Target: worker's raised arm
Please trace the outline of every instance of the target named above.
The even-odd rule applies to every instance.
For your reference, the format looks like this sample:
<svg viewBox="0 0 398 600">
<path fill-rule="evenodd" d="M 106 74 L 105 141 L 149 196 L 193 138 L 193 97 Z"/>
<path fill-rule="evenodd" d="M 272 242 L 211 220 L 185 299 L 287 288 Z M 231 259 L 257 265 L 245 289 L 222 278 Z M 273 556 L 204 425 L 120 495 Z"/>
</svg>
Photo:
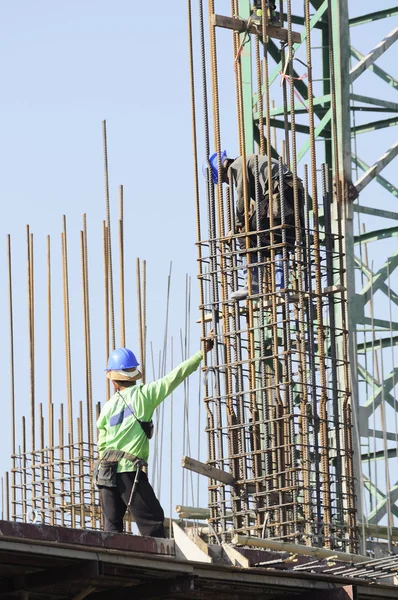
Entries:
<svg viewBox="0 0 398 600">
<path fill-rule="evenodd" d="M 190 358 L 183 362 L 164 377 L 156 381 L 145 384 L 141 389 L 141 396 L 143 399 L 143 407 L 135 407 L 139 413 L 144 414 L 146 418 L 150 419 L 155 408 L 169 395 L 190 375 L 197 370 L 203 357 L 203 352 L 199 351 Z M 212 332 L 210 332 L 210 337 L 205 342 L 205 351 L 208 352 L 213 348 L 213 341 Z"/>
<path fill-rule="evenodd" d="M 141 389 L 141 393 L 145 404 L 141 407 L 137 406 L 136 408 L 139 413 L 144 414 L 146 418 L 150 419 L 155 408 L 169 395 L 190 375 L 197 370 L 203 357 L 202 351 L 199 351 L 190 358 L 183 362 L 164 377 L 156 381 L 145 384 Z"/>
</svg>

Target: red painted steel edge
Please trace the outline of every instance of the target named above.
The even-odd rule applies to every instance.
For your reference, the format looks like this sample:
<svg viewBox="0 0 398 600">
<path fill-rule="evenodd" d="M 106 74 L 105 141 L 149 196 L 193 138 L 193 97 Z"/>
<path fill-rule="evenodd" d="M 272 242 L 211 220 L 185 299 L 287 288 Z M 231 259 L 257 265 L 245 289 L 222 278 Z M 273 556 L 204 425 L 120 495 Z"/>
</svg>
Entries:
<svg viewBox="0 0 398 600">
<path fill-rule="evenodd" d="M 175 556 L 175 548 L 173 540 L 137 536 L 129 534 L 110 533 L 87 530 L 74 529 L 65 527 L 15 522 L 0 520 L 0 537 L 17 538 L 25 540 L 36 540 L 66 544 L 78 544 L 86 546 L 136 552 L 140 552 L 148 554 L 157 554 L 171 556 Z"/>
</svg>

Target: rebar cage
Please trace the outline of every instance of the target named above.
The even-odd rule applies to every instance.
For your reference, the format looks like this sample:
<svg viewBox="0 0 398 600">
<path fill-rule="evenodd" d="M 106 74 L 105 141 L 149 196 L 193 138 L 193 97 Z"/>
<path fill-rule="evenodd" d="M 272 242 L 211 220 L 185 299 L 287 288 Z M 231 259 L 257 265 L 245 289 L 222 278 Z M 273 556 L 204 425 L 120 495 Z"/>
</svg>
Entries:
<svg viewBox="0 0 398 600">
<path fill-rule="evenodd" d="M 192 114 L 197 216 L 197 236 L 202 332 L 204 338 L 212 327 L 216 341 L 211 359 L 205 360 L 205 400 L 207 411 L 208 463 L 233 475 L 233 486 L 213 479 L 209 486 L 210 522 L 213 540 L 222 541 L 238 533 L 354 552 L 358 550 L 347 323 L 347 283 L 345 271 L 344 206 L 348 199 L 348 186 L 340 178 L 337 158 L 332 166 L 316 157 L 313 114 L 309 2 L 305 2 L 303 22 L 306 26 L 311 164 L 304 166 L 300 179 L 297 168 L 296 126 L 293 57 L 292 2 L 281 3 L 279 33 L 270 30 L 266 3 L 262 1 L 263 17 L 253 30 L 253 9 L 249 2 L 231 2 L 232 18 L 218 17 L 214 1 L 209 1 L 209 60 L 204 32 L 203 5 L 199 1 L 203 102 L 206 185 L 202 191 L 198 182 L 198 146 L 196 138 L 196 98 L 192 34 L 190 29 Z M 243 182 L 244 224 L 236 227 L 235 190 L 226 169 L 221 160 L 220 89 L 219 74 L 222 64 L 216 51 L 217 27 L 232 29 L 239 147 Z M 268 35 L 286 39 L 281 46 L 282 86 L 286 135 L 275 177 L 271 160 L 278 156 L 272 142 L 268 63 Z M 279 197 L 268 194 L 268 227 L 258 217 L 264 194 L 257 157 L 253 171 L 253 153 L 256 146 L 256 155 L 268 158 L 268 180 L 279 182 Z M 283 199 L 290 192 L 293 198 L 295 223 L 288 222 Z M 254 72 L 257 80 L 256 121 L 253 117 L 253 97 L 248 81 Z M 230 295 L 246 284 L 249 293 L 242 304 Z M 211 73 L 212 114 L 210 119 L 207 103 L 207 72 Z M 218 182 L 213 182 L 211 152 L 217 152 Z M 287 192 L 284 177 L 285 164 L 291 170 L 291 191 Z M 331 71 L 330 78 L 333 89 L 333 45 L 329 47 Z M 244 259 L 247 269 L 245 284 L 239 272 Z M 330 135 L 337 145 L 336 117 Z M 213 125 L 214 147 L 210 145 L 210 121 Z M 287 29 L 283 29 L 283 6 L 287 13 Z M 253 278 L 258 279 L 258 290 L 253 287 Z M 237 17 L 248 17 L 243 26 Z M 251 64 L 251 51 L 256 61 Z"/>
</svg>

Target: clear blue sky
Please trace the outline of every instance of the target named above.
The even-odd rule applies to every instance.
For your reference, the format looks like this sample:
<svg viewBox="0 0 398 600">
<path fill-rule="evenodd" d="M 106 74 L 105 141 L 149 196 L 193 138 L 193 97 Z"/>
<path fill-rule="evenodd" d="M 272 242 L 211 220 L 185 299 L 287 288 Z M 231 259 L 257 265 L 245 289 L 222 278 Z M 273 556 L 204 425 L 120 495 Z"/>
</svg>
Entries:
<svg viewBox="0 0 398 600">
<path fill-rule="evenodd" d="M 186 8 L 184 1 L 142 3 L 133 1 L 71 0 L 66 3 L 43 0 L 15 0 L 3 6 L 0 27 L 0 41 L 2 92 L 0 100 L 1 138 L 0 153 L 3 217 L 0 223 L 0 278 L 0 332 L 3 342 L 0 353 L 6 433 L 3 437 L 0 473 L 9 468 L 10 441 L 8 321 L 6 279 L 6 234 L 11 233 L 13 247 L 18 433 L 21 414 L 29 412 L 25 225 L 29 223 L 35 238 L 37 312 L 36 329 L 37 399 L 46 402 L 45 235 L 51 234 L 54 259 L 54 403 L 65 401 L 64 364 L 60 262 L 60 235 L 63 213 L 68 220 L 72 331 L 73 392 L 75 401 L 85 398 L 84 379 L 79 233 L 84 212 L 88 218 L 94 389 L 94 401 L 103 401 L 103 372 L 104 364 L 102 272 L 102 220 L 105 216 L 101 122 L 107 119 L 113 230 L 114 240 L 117 232 L 117 186 L 122 183 L 125 191 L 126 291 L 128 306 L 128 345 L 137 349 L 135 285 L 135 259 L 137 255 L 148 260 L 148 340 L 153 342 L 156 352 L 162 347 L 167 277 L 170 260 L 173 264 L 170 333 L 175 339 L 175 362 L 181 358 L 179 335 L 184 323 L 185 273 L 192 275 L 192 315 L 191 352 L 199 346 L 199 330 L 195 324 L 197 299 L 195 233 Z M 365 54 L 393 28 L 392 19 L 354 29 L 352 44 Z M 362 140 L 360 156 L 372 164 L 396 138 L 396 131 L 392 128 Z M 223 143 L 233 155 L 238 151 L 234 113 L 235 97 L 223 92 Z M 355 92 L 394 100 L 394 92 L 372 74 L 366 74 Z M 233 90 L 225 75 L 232 76 L 230 34 L 221 36 L 220 57 L 228 56 L 228 69 L 220 75 L 225 90 Z M 373 1 L 350 1 L 351 15 L 377 9 Z M 168 457 L 164 457 L 164 480 L 167 484 L 161 495 L 168 514 Z M 394 74 L 393 48 L 378 63 Z M 175 396 L 175 422 L 181 426 L 182 393 Z M 179 437 L 174 448 L 174 469 L 177 473 L 183 443 Z M 197 410 L 197 378 L 191 383 L 192 409 Z M 391 200 L 381 189 L 373 188 L 387 208 Z M 230 2 L 217 2 L 219 13 L 229 13 Z M 179 474 L 173 504 L 181 501 Z M 391 164 L 384 175 L 394 180 L 395 168 Z M 384 2 L 383 6 L 394 6 L 396 2 Z M 363 196 L 374 204 L 374 196 Z"/>
</svg>

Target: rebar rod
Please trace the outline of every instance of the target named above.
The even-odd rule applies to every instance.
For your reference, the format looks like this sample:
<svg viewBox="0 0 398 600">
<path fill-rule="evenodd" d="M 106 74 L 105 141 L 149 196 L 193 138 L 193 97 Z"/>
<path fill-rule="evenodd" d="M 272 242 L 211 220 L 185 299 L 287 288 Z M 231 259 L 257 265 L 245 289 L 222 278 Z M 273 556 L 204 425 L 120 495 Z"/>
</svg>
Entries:
<svg viewBox="0 0 398 600">
<path fill-rule="evenodd" d="M 45 473 L 44 464 L 44 449 L 45 445 L 44 436 L 44 425 L 43 408 L 43 404 L 39 402 L 39 425 L 40 447 L 40 498 L 41 496 L 40 505 L 40 518 L 42 523 L 45 524 L 46 522 L 46 515 L 45 511 L 46 505 L 46 498 L 48 498 L 48 491 L 45 487 L 45 481 L 47 478 Z"/>
<path fill-rule="evenodd" d="M 64 406 L 62 402 L 60 405 L 59 432 L 59 445 L 60 467 L 60 499 L 59 504 L 60 516 L 60 520 L 62 527 L 65 523 L 65 464 L 64 447 L 65 449 L 64 438 L 65 427 L 64 418 Z"/>
<path fill-rule="evenodd" d="M 5 495 L 6 515 L 6 520 L 9 521 L 10 519 L 10 496 L 9 489 L 10 485 L 9 480 L 9 473 L 10 472 L 6 471 L 5 476 Z"/>
<path fill-rule="evenodd" d="M 83 450 L 83 402 L 79 400 L 79 416 L 77 420 L 78 444 L 78 466 L 79 478 L 78 485 L 80 509 L 80 528 L 85 528 L 85 508 L 84 483 L 83 479 L 84 473 Z M 93 514 L 94 498 L 92 497 L 91 499 L 89 512 L 93 523 L 94 524 Z"/>
<path fill-rule="evenodd" d="M 73 415 L 72 380 L 70 319 L 69 286 L 68 251 L 66 220 L 66 216 L 63 214 L 63 231 L 61 235 L 62 241 L 62 259 L 63 281 L 64 324 L 65 348 L 66 384 L 67 408 L 67 438 L 70 445 L 69 454 L 69 472 L 71 477 L 70 482 L 70 487 L 71 497 L 73 497 L 74 491 L 74 467 L 73 446 L 74 438 Z M 71 517 L 72 527 L 75 527 L 75 510 L 72 505 L 71 512 Z"/>
<path fill-rule="evenodd" d="M 90 473 L 93 474 L 94 468 L 93 443 L 94 445 L 93 416 L 92 385 L 91 354 L 91 336 L 90 317 L 89 294 L 88 263 L 87 221 L 85 213 L 83 216 L 83 231 L 80 232 L 81 252 L 82 286 L 83 309 L 84 331 L 85 363 L 86 393 L 86 413 L 87 437 L 89 448 L 89 463 Z M 90 491 L 91 506 L 95 500 L 93 490 L 93 482 Z M 92 515 L 91 526 L 95 527 L 95 520 Z M 83 428 L 83 418 L 80 416 L 80 427 Z M 81 435 L 81 444 L 83 441 L 83 432 Z M 81 468 L 80 460 L 79 462 L 79 473 Z M 83 480 L 80 477 L 79 486 Z M 80 441 L 79 448 L 81 448 Z"/>
<path fill-rule="evenodd" d="M 11 238 L 9 234 L 7 237 L 7 252 L 8 274 L 8 293 L 9 315 L 9 333 L 10 355 L 10 389 L 11 411 L 11 438 L 12 460 L 12 481 L 11 500 L 12 512 L 15 512 L 16 492 L 16 465 L 15 461 L 16 445 L 15 404 L 15 378 L 14 355 L 14 318 L 13 299 L 12 276 Z"/>
<path fill-rule="evenodd" d="M 124 265 L 124 189 L 122 184 L 119 187 L 119 270 L 119 282 L 120 304 L 120 343 L 121 347 L 125 347 L 126 343 L 125 338 L 125 298 Z"/>
<path fill-rule="evenodd" d="M 54 454 L 53 450 L 54 446 L 54 417 L 53 394 L 53 376 L 52 353 L 52 284 L 51 261 L 51 239 L 48 234 L 46 247 L 47 253 L 47 352 L 48 397 L 47 403 L 48 433 L 48 445 L 50 449 L 49 460 L 50 460 L 49 473 L 50 480 L 49 491 L 50 499 L 49 503 L 51 510 L 54 494 Z M 54 525 L 54 512 L 50 510 L 50 525 Z"/>
<path fill-rule="evenodd" d="M 112 247 L 111 240 L 111 220 L 110 205 L 109 182 L 108 152 L 107 137 L 107 131 L 106 120 L 102 122 L 103 140 L 104 168 L 105 199 L 107 236 L 108 247 L 107 256 L 108 261 L 107 263 L 108 275 L 109 297 L 110 324 L 112 351 L 116 347 L 115 324 L 114 296 L 113 281 Z"/>
<path fill-rule="evenodd" d="M 202 103 L 203 105 L 203 131 L 206 161 L 210 156 L 209 112 L 208 107 L 207 74 L 205 34 L 203 4 L 203 0 L 198 0 L 201 60 Z M 208 451 L 208 457 L 212 464 L 215 464 L 215 448 L 214 417 L 210 403 L 208 381 L 205 376 L 205 396 L 204 400 L 206 409 L 207 423 L 210 430 L 207 437 Z M 210 519 L 215 520 L 217 512 L 217 492 L 215 486 L 216 482 L 211 480 L 208 490 L 210 513 Z M 207 162 L 206 195 L 206 204 L 208 220 L 210 224 L 210 189 L 209 174 L 210 164 Z M 197 195 L 196 202 L 196 219 L 197 239 L 201 239 L 200 230 L 200 205 L 199 198 Z M 202 337 L 204 341 L 205 331 L 204 311 L 202 314 Z M 208 357 L 204 352 L 204 363 L 205 369 L 208 369 Z M 190 42 L 190 63 L 193 59 L 192 41 Z M 193 87 L 193 69 L 191 66 L 191 95 Z M 215 271 L 214 258 L 211 261 L 211 270 Z M 192 24 L 190 18 L 190 39 L 192 40 Z M 212 307 L 212 318 L 214 324 L 216 315 Z M 212 257 L 214 257 L 213 247 L 211 244 L 210 249 Z M 201 269 L 202 262 L 198 261 L 199 269 Z M 215 536 L 211 536 L 210 539 L 215 542 Z"/>
<path fill-rule="evenodd" d="M 88 243 L 87 220 L 86 213 L 83 216 L 83 233 L 81 242 L 82 246 L 82 258 L 84 305 L 85 337 L 85 348 L 86 370 L 86 386 L 87 400 L 86 404 L 87 424 L 87 437 L 91 452 L 91 447 L 94 442 L 93 406 L 92 387 L 92 373 L 91 350 L 91 334 L 90 311 L 89 279 L 88 258 Z"/>
<path fill-rule="evenodd" d="M 107 364 L 108 359 L 110 352 L 109 321 L 109 285 L 108 278 L 109 274 L 108 265 L 108 235 L 106 223 L 107 222 L 103 221 L 103 242 L 104 264 L 104 306 L 105 328 L 105 364 Z M 106 378 L 105 380 L 106 392 L 105 396 L 108 401 L 110 397 L 110 381 Z"/>
<path fill-rule="evenodd" d="M 330 331 L 329 338 L 330 349 L 329 353 L 331 362 L 331 375 L 333 394 L 332 401 L 334 430 L 336 442 L 336 456 L 335 461 L 336 483 L 336 509 L 337 517 L 340 523 L 344 522 L 342 502 L 343 498 L 342 479 L 342 458 L 340 438 L 341 434 L 340 429 L 340 410 L 338 394 L 337 367 L 336 331 L 335 304 L 334 294 L 328 294 L 328 300 Z M 326 254 L 326 280 L 327 286 L 331 288 L 334 284 L 333 269 L 333 240 L 331 228 L 331 213 L 330 198 L 328 186 L 328 178 L 327 167 L 324 163 L 321 168 L 322 184 L 322 190 L 324 210 L 324 222 Z"/>
<path fill-rule="evenodd" d="M 140 260 L 137 256 L 136 261 L 136 278 L 137 300 L 138 324 L 139 341 L 140 355 L 140 365 L 143 365 L 144 351 L 143 328 L 143 308 L 142 297 L 141 274 L 141 265 Z"/>
<path fill-rule="evenodd" d="M 146 384 L 146 360 L 147 338 L 147 265 L 146 260 L 143 260 L 142 265 L 142 366 L 142 382 Z"/>
<path fill-rule="evenodd" d="M 24 416 L 22 418 L 22 465 L 23 469 L 22 478 L 22 510 L 24 518 L 26 520 L 27 510 L 27 471 L 26 466 L 27 468 L 26 455 L 27 448 L 26 429 L 26 420 Z"/>
</svg>

